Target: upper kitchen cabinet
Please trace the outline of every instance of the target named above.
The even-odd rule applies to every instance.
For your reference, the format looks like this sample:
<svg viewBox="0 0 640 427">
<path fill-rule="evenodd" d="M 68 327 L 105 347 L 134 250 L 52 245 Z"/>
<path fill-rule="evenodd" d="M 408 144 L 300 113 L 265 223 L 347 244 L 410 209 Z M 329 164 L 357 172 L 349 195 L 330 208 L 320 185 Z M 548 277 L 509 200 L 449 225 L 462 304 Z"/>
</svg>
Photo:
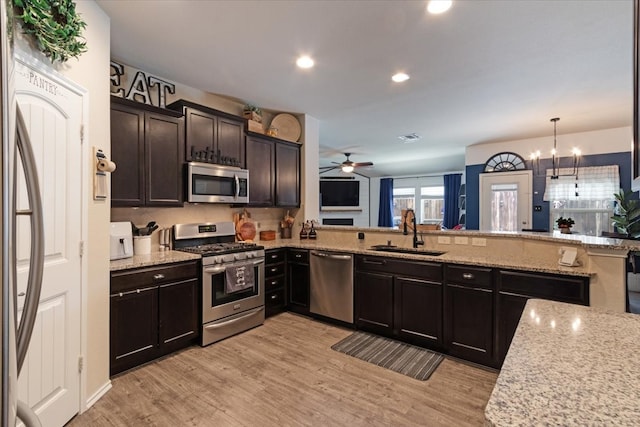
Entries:
<svg viewBox="0 0 640 427">
<path fill-rule="evenodd" d="M 300 203 L 300 145 L 261 135 L 248 132 L 246 139 L 246 167 L 249 171 L 249 205 L 256 206 L 298 207 Z"/>
<path fill-rule="evenodd" d="M 167 106 L 167 108 L 182 112 L 185 118 L 185 161 L 199 161 L 233 166 L 244 167 L 245 163 L 244 145 L 243 141 L 245 126 L 245 122 L 243 118 L 184 100 L 179 100 Z"/>
<path fill-rule="evenodd" d="M 139 103 L 116 97 L 111 98 L 111 155 L 118 168 L 112 174 L 112 194 L 111 203 L 113 207 L 134 206 L 183 206 L 183 201 L 184 125 L 181 113 Z"/>
</svg>

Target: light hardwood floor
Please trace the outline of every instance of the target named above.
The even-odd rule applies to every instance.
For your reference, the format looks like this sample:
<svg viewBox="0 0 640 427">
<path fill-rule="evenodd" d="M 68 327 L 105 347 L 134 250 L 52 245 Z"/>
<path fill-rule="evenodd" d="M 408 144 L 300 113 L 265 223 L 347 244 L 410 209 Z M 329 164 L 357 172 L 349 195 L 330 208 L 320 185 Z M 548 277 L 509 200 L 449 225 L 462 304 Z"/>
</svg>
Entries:
<svg viewBox="0 0 640 427">
<path fill-rule="evenodd" d="M 192 347 L 111 379 L 114 387 L 89 410 L 71 421 L 68 426 L 380 426 L 482 426 L 484 421 L 484 410 L 498 374 L 446 358 L 427 381 L 419 381 L 332 350 L 330 346 L 353 332 L 290 313 L 283 313 L 266 320 L 264 325 L 207 347 Z"/>
</svg>

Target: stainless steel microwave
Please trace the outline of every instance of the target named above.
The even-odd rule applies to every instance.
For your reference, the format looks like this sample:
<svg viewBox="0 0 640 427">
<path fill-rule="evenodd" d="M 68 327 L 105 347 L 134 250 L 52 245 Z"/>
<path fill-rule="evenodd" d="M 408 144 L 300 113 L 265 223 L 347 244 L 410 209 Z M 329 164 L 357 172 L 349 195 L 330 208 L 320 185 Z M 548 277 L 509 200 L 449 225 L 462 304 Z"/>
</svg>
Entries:
<svg viewBox="0 0 640 427">
<path fill-rule="evenodd" d="M 249 171 L 235 167 L 225 166 L 213 164 L 194 162 L 188 162 L 187 167 L 187 201 L 194 203 L 249 203 Z"/>
</svg>

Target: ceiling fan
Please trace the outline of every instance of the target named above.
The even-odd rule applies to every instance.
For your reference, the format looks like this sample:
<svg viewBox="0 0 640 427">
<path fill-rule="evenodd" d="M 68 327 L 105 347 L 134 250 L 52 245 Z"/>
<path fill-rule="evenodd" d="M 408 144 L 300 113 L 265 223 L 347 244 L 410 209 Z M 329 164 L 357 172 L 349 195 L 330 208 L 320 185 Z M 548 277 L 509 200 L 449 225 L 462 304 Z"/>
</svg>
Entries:
<svg viewBox="0 0 640 427">
<path fill-rule="evenodd" d="M 367 166 L 371 166 L 374 164 L 371 162 L 354 162 L 349 159 L 351 153 L 342 153 L 346 156 L 346 160 L 341 163 L 331 162 L 339 166 L 335 167 L 340 167 L 343 172 L 348 173 L 353 172 L 354 168 L 359 167 Z"/>
</svg>

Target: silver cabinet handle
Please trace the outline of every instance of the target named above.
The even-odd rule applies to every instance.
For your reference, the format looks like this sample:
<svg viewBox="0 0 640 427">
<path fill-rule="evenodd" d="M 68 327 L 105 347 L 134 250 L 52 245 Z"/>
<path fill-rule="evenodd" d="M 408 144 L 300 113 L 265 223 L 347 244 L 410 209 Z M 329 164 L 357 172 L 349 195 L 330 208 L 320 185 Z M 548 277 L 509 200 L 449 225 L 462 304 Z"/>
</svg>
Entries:
<svg viewBox="0 0 640 427">
<path fill-rule="evenodd" d="M 278 296 L 275 294 L 270 297 L 272 301 L 273 300 L 276 300 Z"/>
<path fill-rule="evenodd" d="M 372 261 L 366 258 L 363 258 L 363 263 L 367 264 L 376 265 L 385 265 L 386 263 L 386 261 L 384 260 L 376 261 Z"/>
<path fill-rule="evenodd" d="M 28 199 L 31 212 L 31 234 L 30 265 L 27 283 L 26 296 L 22 318 L 18 328 L 16 339 L 16 349 L 17 369 L 19 374 L 23 365 L 27 352 L 37 314 L 41 291 L 44 262 L 44 232 L 41 196 L 38 180 L 36 165 L 28 133 L 20 107 L 16 105 L 16 142 L 24 172 Z M 14 248 L 16 231 L 15 226 L 16 222 L 14 217 L 12 233 Z M 11 261 L 12 269 L 16 267 L 15 254 Z M 16 190 L 16 184 L 14 180 L 13 195 Z M 13 215 L 17 214 L 13 205 Z M 13 278 L 17 277 L 14 270 Z"/>
<path fill-rule="evenodd" d="M 465 279 L 470 280 L 475 278 L 475 276 L 473 274 L 469 273 L 463 273 L 462 277 Z"/>
<path fill-rule="evenodd" d="M 21 297 L 22 297 L 26 295 L 25 292 L 21 292 L 16 296 Z"/>
<path fill-rule="evenodd" d="M 163 274 L 155 274 L 154 276 L 153 274 L 153 279 L 156 280 L 160 280 L 165 278 L 165 275 Z"/>
</svg>

